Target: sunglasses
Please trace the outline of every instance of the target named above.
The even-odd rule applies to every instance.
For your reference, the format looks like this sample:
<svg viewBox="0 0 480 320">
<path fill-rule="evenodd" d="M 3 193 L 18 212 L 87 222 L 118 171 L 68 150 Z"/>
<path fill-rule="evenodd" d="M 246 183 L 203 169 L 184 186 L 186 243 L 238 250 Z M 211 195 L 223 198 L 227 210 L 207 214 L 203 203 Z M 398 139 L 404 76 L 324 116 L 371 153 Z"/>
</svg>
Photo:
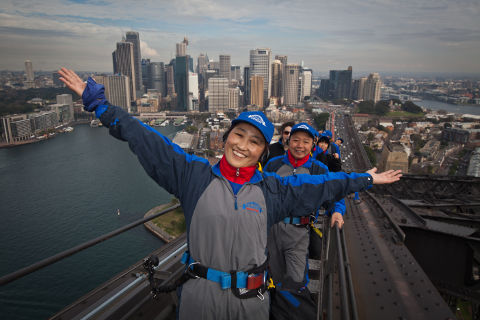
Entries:
<svg viewBox="0 0 480 320">
<path fill-rule="evenodd" d="M 290 134 L 290 131 L 284 131 L 283 134 L 288 135 Z"/>
</svg>

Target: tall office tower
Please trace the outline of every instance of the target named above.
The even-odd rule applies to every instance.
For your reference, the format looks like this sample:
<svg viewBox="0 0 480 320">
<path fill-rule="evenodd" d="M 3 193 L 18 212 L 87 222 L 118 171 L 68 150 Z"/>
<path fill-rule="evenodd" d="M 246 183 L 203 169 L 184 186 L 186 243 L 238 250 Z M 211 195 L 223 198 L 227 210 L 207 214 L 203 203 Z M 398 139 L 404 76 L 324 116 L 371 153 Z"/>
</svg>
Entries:
<svg viewBox="0 0 480 320">
<path fill-rule="evenodd" d="M 285 55 L 276 55 L 275 58 L 275 60 L 277 60 L 281 61 L 282 65 L 282 80 L 281 91 L 280 96 L 283 97 L 285 96 L 285 70 L 287 63 L 288 57 Z"/>
<path fill-rule="evenodd" d="M 298 86 L 300 71 L 300 66 L 297 64 L 287 64 L 285 71 L 285 80 L 286 84 L 285 97 L 285 105 L 294 105 L 298 104 L 298 92 L 299 84 Z"/>
<path fill-rule="evenodd" d="M 353 82 L 352 93 L 352 97 L 353 99 L 362 100 L 364 99 L 365 90 L 365 86 L 367 79 L 366 77 L 362 77 L 362 78 L 354 80 Z"/>
<path fill-rule="evenodd" d="M 281 98 L 282 86 L 282 71 L 283 67 L 281 61 L 279 60 L 275 60 L 272 64 L 271 73 L 272 71 L 271 92 L 271 97 L 280 98 Z"/>
<path fill-rule="evenodd" d="M 200 74 L 204 73 L 208 68 L 208 56 L 204 55 L 205 54 L 200 54 L 197 59 L 197 73 Z"/>
<path fill-rule="evenodd" d="M 177 95 L 177 106 L 176 111 L 188 111 L 188 99 L 189 95 L 188 78 L 189 69 L 188 64 L 188 56 L 177 56 L 175 59 L 175 74 L 174 78 L 175 86 L 175 91 Z"/>
<path fill-rule="evenodd" d="M 115 49 L 112 53 L 113 70 L 113 73 L 116 74 L 118 73 L 117 60 L 116 51 Z"/>
<path fill-rule="evenodd" d="M 265 99 L 264 98 L 264 91 L 265 93 L 264 86 L 264 79 L 262 76 L 258 75 L 252 75 L 250 78 L 250 103 L 251 105 L 255 105 L 260 108 L 259 109 L 263 108 Z"/>
<path fill-rule="evenodd" d="M 25 63 L 25 69 L 26 77 L 26 81 L 34 81 L 34 75 L 32 62 L 30 60 L 26 60 Z"/>
<path fill-rule="evenodd" d="M 194 110 L 198 110 L 199 93 L 198 74 L 196 73 L 189 72 L 189 79 L 188 83 L 189 87 L 189 101 L 188 110 L 190 111 Z"/>
<path fill-rule="evenodd" d="M 30 60 L 26 60 L 25 63 L 25 67 L 26 81 L 24 82 L 24 86 L 27 88 L 33 88 L 35 87 L 34 80 L 34 73 L 32 63 Z"/>
<path fill-rule="evenodd" d="M 166 95 L 165 72 L 164 62 L 151 62 L 148 68 L 148 72 L 149 78 L 147 82 L 148 84 L 148 89 L 156 89 L 161 97 L 162 97 Z"/>
<path fill-rule="evenodd" d="M 185 42 L 181 42 L 176 44 L 176 56 L 178 57 L 182 56 L 186 56 L 186 48 L 187 44 Z"/>
<path fill-rule="evenodd" d="M 234 80 L 238 83 L 236 84 L 240 84 L 241 80 L 241 71 L 240 66 L 232 65 L 230 71 L 231 76 L 231 80 Z"/>
<path fill-rule="evenodd" d="M 229 104 L 229 89 L 228 87 L 229 83 L 228 79 L 224 78 L 210 78 L 208 81 L 208 111 L 212 112 L 227 111 Z"/>
<path fill-rule="evenodd" d="M 117 42 L 117 48 L 115 54 L 116 60 L 115 64 L 117 69 L 115 73 L 116 74 L 127 76 L 130 83 L 129 87 L 130 91 L 129 95 L 132 100 L 136 100 L 137 95 L 135 75 L 134 54 L 134 47 L 132 43 L 124 41 L 120 42 Z"/>
<path fill-rule="evenodd" d="M 151 82 L 150 67 L 150 63 L 151 63 L 150 59 L 143 59 L 141 60 L 142 78 L 142 84 L 144 88 L 145 91 L 142 93 L 144 93 L 149 89 L 151 89 L 150 84 L 151 86 L 150 80 Z"/>
<path fill-rule="evenodd" d="M 239 102 L 240 104 L 239 98 L 240 100 L 240 90 L 237 86 L 236 88 L 229 88 L 229 102 L 228 109 L 231 110 L 238 111 L 240 105 Z"/>
<path fill-rule="evenodd" d="M 243 104 L 246 105 L 250 104 L 250 68 L 249 66 L 245 66 L 244 69 L 243 79 L 244 83 L 244 100 Z"/>
<path fill-rule="evenodd" d="M 303 101 L 303 95 L 302 97 L 303 91 L 303 82 L 302 67 L 300 67 L 298 82 L 298 86 L 297 99 L 299 102 Z"/>
<path fill-rule="evenodd" d="M 262 48 L 258 49 L 250 50 L 250 76 L 258 75 L 263 77 L 264 83 L 263 87 L 264 93 L 263 98 L 266 103 L 271 95 L 270 92 L 271 88 L 270 85 L 271 81 L 270 64 L 271 64 L 270 59 L 271 53 L 270 49 L 266 48 Z"/>
<path fill-rule="evenodd" d="M 171 97 L 173 97 L 175 93 L 175 91 L 174 70 L 173 65 L 169 64 L 165 66 L 166 79 L 167 95 Z"/>
<path fill-rule="evenodd" d="M 134 62 L 133 61 L 135 72 L 135 87 L 137 91 L 136 95 L 141 96 L 144 92 L 142 84 L 142 80 L 141 57 L 141 52 L 139 34 L 138 32 L 128 31 L 130 32 L 126 32 L 126 42 L 129 42 L 133 44 Z"/>
<path fill-rule="evenodd" d="M 329 79 L 321 79 L 320 87 L 318 91 L 318 95 L 322 98 L 326 99 L 330 98 L 330 83 Z"/>
<path fill-rule="evenodd" d="M 310 97 L 312 93 L 312 70 L 310 69 L 303 69 L 302 75 L 303 87 L 303 93 L 301 99 L 302 100 L 306 97 Z"/>
<path fill-rule="evenodd" d="M 219 55 L 219 77 L 229 79 L 230 82 L 231 77 L 230 73 L 231 65 L 231 59 L 230 55 Z"/>
<path fill-rule="evenodd" d="M 347 99 L 351 97 L 352 72 L 352 68 L 350 65 L 347 70 L 330 70 L 330 76 L 329 80 L 330 84 L 331 94 L 334 99 Z"/>
<path fill-rule="evenodd" d="M 113 75 L 109 76 L 95 76 L 96 82 L 105 86 L 105 95 L 108 101 L 112 104 L 120 107 L 126 111 L 131 113 L 131 106 L 130 85 L 131 81 L 129 80 L 128 76 L 122 75 Z"/>
<path fill-rule="evenodd" d="M 364 96 L 364 100 L 373 100 L 374 102 L 375 103 L 380 100 L 381 90 L 381 82 L 380 75 L 377 73 L 373 73 L 368 76 L 368 77 L 365 84 Z"/>
</svg>

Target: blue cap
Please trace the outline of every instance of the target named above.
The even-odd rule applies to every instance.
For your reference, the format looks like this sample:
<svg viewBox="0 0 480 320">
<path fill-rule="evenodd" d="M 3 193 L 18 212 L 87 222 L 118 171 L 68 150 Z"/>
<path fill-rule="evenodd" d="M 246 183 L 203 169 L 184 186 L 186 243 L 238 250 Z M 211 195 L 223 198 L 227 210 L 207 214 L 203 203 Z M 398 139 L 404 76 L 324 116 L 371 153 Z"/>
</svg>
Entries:
<svg viewBox="0 0 480 320">
<path fill-rule="evenodd" d="M 322 135 L 327 136 L 330 138 L 332 138 L 332 132 L 329 130 L 325 130 Z"/>
<path fill-rule="evenodd" d="M 246 112 L 242 112 L 237 118 L 232 121 L 232 126 L 239 122 L 246 122 L 252 125 L 258 129 L 262 134 L 268 144 L 269 144 L 273 136 L 274 131 L 274 127 L 272 123 L 268 119 L 263 112 L 257 111 L 250 111 Z"/>
<path fill-rule="evenodd" d="M 294 126 L 293 126 L 291 130 L 290 135 L 291 137 L 295 132 L 299 131 L 303 131 L 306 132 L 312 136 L 312 138 L 316 138 L 314 137 L 318 134 L 314 128 L 312 127 L 307 123 L 299 123 Z"/>
</svg>

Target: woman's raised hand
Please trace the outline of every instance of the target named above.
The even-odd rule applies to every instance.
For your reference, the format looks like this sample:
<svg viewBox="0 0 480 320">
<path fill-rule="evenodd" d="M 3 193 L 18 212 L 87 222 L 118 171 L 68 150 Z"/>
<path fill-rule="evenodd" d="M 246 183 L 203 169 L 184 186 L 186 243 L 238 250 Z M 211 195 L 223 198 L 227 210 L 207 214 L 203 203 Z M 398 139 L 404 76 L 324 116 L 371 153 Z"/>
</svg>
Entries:
<svg viewBox="0 0 480 320">
<path fill-rule="evenodd" d="M 375 173 L 377 172 L 377 168 L 375 167 L 365 172 L 368 173 L 372 176 L 373 180 L 373 184 L 387 184 L 392 183 L 399 180 L 402 176 L 401 170 L 389 170 L 382 173 Z"/>
<path fill-rule="evenodd" d="M 75 93 L 81 97 L 86 87 L 86 83 L 72 70 L 67 69 L 63 67 L 58 71 L 61 76 L 59 79 L 64 83 L 65 83 L 68 88 L 75 92 Z"/>
</svg>

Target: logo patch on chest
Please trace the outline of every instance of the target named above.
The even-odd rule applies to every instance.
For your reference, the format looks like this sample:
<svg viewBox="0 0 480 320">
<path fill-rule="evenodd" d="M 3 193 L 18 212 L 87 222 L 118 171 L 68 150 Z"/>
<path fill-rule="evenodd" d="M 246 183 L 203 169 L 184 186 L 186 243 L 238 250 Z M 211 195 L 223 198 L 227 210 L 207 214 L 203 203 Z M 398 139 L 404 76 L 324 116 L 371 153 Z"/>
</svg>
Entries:
<svg viewBox="0 0 480 320">
<path fill-rule="evenodd" d="M 243 205 L 243 209 L 246 210 L 252 211 L 257 213 L 261 213 L 262 211 L 262 207 L 258 204 L 255 202 L 249 202 L 244 204 Z"/>
</svg>

